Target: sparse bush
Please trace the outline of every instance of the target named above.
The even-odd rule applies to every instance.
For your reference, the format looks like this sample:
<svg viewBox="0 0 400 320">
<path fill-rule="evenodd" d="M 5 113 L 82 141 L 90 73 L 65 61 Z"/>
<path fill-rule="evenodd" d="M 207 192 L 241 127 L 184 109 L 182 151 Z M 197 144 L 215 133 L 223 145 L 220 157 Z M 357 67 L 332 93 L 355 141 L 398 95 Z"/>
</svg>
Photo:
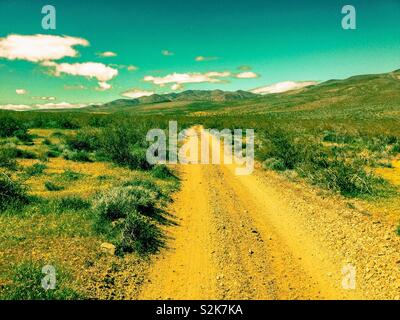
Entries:
<svg viewBox="0 0 400 320">
<path fill-rule="evenodd" d="M 65 285 L 66 280 L 68 280 L 68 276 L 63 272 L 56 269 L 56 274 L 57 280 L 55 289 L 45 290 L 42 286 L 42 280 L 45 276 L 42 272 L 42 267 L 46 265 L 45 263 L 35 263 L 28 261 L 30 262 L 24 262 L 14 268 L 10 279 L 12 283 L 3 287 L 0 291 L 0 300 L 74 300 L 83 298 L 80 294 Z"/>
</svg>

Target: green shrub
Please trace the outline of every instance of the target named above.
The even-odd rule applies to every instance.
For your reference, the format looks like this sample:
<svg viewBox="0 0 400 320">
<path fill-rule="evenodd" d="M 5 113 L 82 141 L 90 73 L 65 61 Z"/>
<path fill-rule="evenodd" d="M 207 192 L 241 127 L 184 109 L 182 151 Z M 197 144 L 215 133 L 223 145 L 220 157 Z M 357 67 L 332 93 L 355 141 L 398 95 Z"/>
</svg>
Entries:
<svg viewBox="0 0 400 320">
<path fill-rule="evenodd" d="M 62 186 L 57 185 L 52 182 L 48 181 L 46 182 L 45 183 L 45 188 L 49 191 L 60 191 L 64 189 L 64 187 Z"/>
<path fill-rule="evenodd" d="M 5 209 L 10 206 L 17 208 L 29 202 L 29 199 L 27 193 L 26 187 L 19 182 L 13 180 L 5 174 L 0 174 L 0 209 L 1 211 Z"/>
<path fill-rule="evenodd" d="M 152 254 L 157 253 L 164 243 L 162 233 L 158 228 L 149 218 L 134 212 L 132 212 L 125 220 L 122 227 L 121 236 L 117 244 L 117 251 L 121 253 L 137 252 L 141 255 Z"/>
<path fill-rule="evenodd" d="M 109 126 L 103 129 L 99 135 L 99 150 L 102 156 L 107 158 L 117 164 L 130 167 L 132 169 L 140 169 L 147 170 L 153 167 L 147 162 L 146 155 L 146 149 L 143 141 L 145 136 L 145 134 L 138 129 L 137 130 L 133 129 L 132 124 L 122 124 L 118 126 Z"/>
<path fill-rule="evenodd" d="M 128 181 L 123 184 L 123 186 L 135 186 L 144 188 L 151 191 L 152 192 L 156 195 L 157 199 L 165 199 L 169 198 L 161 189 L 156 183 L 150 180 L 144 179 L 146 180 L 140 179 L 133 179 L 135 180 Z"/>
<path fill-rule="evenodd" d="M 56 150 L 48 150 L 45 154 L 46 157 L 51 158 L 55 158 L 60 156 L 61 154 L 62 153 Z"/>
<path fill-rule="evenodd" d="M 164 179 L 175 178 L 174 174 L 172 172 L 167 166 L 162 164 L 163 165 L 156 165 L 152 170 L 152 175 L 156 178 L 160 179 Z"/>
<path fill-rule="evenodd" d="M 0 291 L 0 300 L 69 300 L 82 299 L 83 297 L 78 293 L 72 289 L 67 287 L 65 284 L 69 277 L 64 272 L 60 272 L 56 267 L 56 283 L 55 289 L 51 289 L 45 290 L 42 286 L 42 280 L 47 275 L 41 271 L 45 264 L 43 263 L 35 263 L 28 261 L 30 262 L 24 262 L 14 268 L 10 277 L 11 283 L 4 286 Z"/>
<path fill-rule="evenodd" d="M 31 166 L 25 169 L 27 174 L 31 176 L 38 175 L 42 174 L 45 169 L 47 169 L 47 166 L 45 164 L 41 163 L 37 163 Z"/>
<path fill-rule="evenodd" d="M 342 195 L 352 197 L 374 195 L 379 195 L 383 189 L 387 184 L 383 179 L 375 176 L 371 173 L 367 173 L 363 167 L 356 161 L 348 161 L 335 159 L 335 160 L 330 161 L 328 169 L 313 171 L 309 168 L 302 171 L 303 175 L 307 176 L 311 182 L 322 185 L 328 189 L 340 192 Z"/>
<path fill-rule="evenodd" d="M 77 134 L 73 136 L 67 136 L 66 138 L 66 142 L 68 146 L 71 150 L 82 151 L 90 151 L 88 152 L 95 151 L 99 146 L 99 131 L 96 129 L 89 128 L 85 128 L 80 130 L 79 130 Z"/>
<path fill-rule="evenodd" d="M 302 160 L 301 153 L 301 147 L 296 144 L 293 137 L 288 133 L 278 130 L 279 131 L 268 132 L 266 142 L 267 144 L 265 156 L 268 158 L 275 158 L 279 160 L 283 163 L 285 169 L 293 170 Z"/>
<path fill-rule="evenodd" d="M 148 212 L 150 213 L 154 211 L 157 198 L 157 194 L 145 188 L 138 186 L 129 186 L 125 187 L 117 187 L 101 194 L 94 202 L 94 209 L 97 214 L 111 221 L 127 217 L 130 212 L 137 210 L 144 213 Z"/>
</svg>

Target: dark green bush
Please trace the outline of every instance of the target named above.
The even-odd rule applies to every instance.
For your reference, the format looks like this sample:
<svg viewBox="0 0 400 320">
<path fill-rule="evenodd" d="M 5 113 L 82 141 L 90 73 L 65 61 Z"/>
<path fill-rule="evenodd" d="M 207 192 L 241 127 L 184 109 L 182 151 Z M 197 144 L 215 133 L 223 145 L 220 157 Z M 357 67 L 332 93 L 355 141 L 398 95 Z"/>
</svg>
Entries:
<svg viewBox="0 0 400 320">
<path fill-rule="evenodd" d="M 117 243 L 117 251 L 123 253 L 136 252 L 142 255 L 157 253 L 164 242 L 162 233 L 154 223 L 148 218 L 137 213 L 133 212 L 125 219 L 122 229 L 120 239 Z"/>
<path fill-rule="evenodd" d="M 82 151 L 86 151 L 91 152 L 97 150 L 99 147 L 99 130 L 91 128 L 85 128 L 78 131 L 76 135 L 72 136 L 66 136 L 66 142 L 68 146 L 71 150 Z"/>
<path fill-rule="evenodd" d="M 27 194 L 27 190 L 25 186 L 20 183 L 20 182 L 12 180 L 10 177 L 5 174 L 0 174 L 0 209 L 1 211 L 5 209 L 10 206 L 16 208 L 18 208 L 28 203 L 29 202 L 29 198 Z"/>
<path fill-rule="evenodd" d="M 0 119 L 0 137 L 10 137 L 18 135 L 20 137 L 27 135 L 27 129 L 23 123 L 9 116 L 1 116 Z"/>
</svg>

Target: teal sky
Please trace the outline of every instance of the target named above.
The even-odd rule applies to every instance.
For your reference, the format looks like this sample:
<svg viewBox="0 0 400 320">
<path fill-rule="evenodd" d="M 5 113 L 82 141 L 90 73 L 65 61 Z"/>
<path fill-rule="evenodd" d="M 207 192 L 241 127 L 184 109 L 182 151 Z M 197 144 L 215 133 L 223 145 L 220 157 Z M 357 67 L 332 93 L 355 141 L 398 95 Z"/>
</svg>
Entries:
<svg viewBox="0 0 400 320">
<path fill-rule="evenodd" d="M 173 91 L 173 82 L 161 86 L 144 80 L 145 76 L 162 77 L 175 73 L 186 74 L 217 72 L 229 72 L 230 76 L 214 77 L 218 82 L 185 83 L 176 90 L 199 89 L 248 90 L 288 80 L 296 81 L 311 80 L 321 81 L 359 74 L 388 72 L 400 68 L 400 0 L 352 0 L 348 1 L 326 0 L 286 0 L 272 1 L 264 0 L 174 1 L 168 0 L 126 1 L 64 1 L 0 0 L 0 105 L 49 103 L 38 97 L 54 97 L 51 103 L 99 103 L 121 98 L 121 94 L 131 89 L 160 93 Z M 12 34 L 29 36 L 38 34 L 77 37 L 87 40 L 90 46 L 73 46 L 79 55 L 52 60 L 56 64 L 97 62 L 118 70 L 118 75 L 105 82 L 113 87 L 102 91 L 98 90 L 99 79 L 64 73 L 55 76 L 53 67 L 43 66 L 43 62 L 34 62 L 23 59 L 12 60 L 1 55 L 1 40 Z M 57 9 L 57 30 L 44 30 L 41 26 L 41 7 L 50 3 Z M 344 30 L 341 26 L 341 8 L 347 4 L 352 4 L 357 10 L 357 30 Z M 254 72 L 258 77 L 241 79 L 234 77 L 243 72 Z M 115 57 L 100 57 L 99 53 L 109 51 L 116 53 Z M 25 94 L 16 94 L 16 89 L 25 89 Z M 194 61 L 199 56 L 208 57 L 203 61 Z M 128 70 L 126 66 L 137 66 L 137 70 Z M 162 54 L 166 49 L 170 54 Z"/>
</svg>

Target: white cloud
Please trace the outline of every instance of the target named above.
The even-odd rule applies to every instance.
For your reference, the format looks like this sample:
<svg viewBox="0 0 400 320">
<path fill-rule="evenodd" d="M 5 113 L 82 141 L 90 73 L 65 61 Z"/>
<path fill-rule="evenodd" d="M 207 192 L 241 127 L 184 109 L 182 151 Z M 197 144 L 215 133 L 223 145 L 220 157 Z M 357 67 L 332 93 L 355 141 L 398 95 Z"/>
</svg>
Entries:
<svg viewBox="0 0 400 320">
<path fill-rule="evenodd" d="M 229 77 L 232 74 L 229 72 L 209 72 L 207 73 L 175 73 L 167 75 L 163 77 L 145 76 L 143 81 L 151 82 L 156 85 L 163 86 L 167 84 L 172 84 L 172 87 L 177 88 L 176 85 L 180 85 L 190 83 L 205 83 L 203 82 L 211 83 L 215 83 L 222 82 L 221 78 Z"/>
<path fill-rule="evenodd" d="M 77 51 L 72 47 L 79 45 L 88 47 L 89 43 L 87 40 L 80 38 L 65 36 L 45 35 L 41 34 L 31 35 L 18 35 L 14 34 L 0 39 L 0 57 L 12 60 L 18 59 L 36 62 L 54 60 L 58 60 L 65 57 L 73 57 L 77 56 Z"/>
<path fill-rule="evenodd" d="M 167 56 L 173 56 L 174 54 L 174 53 L 168 50 L 163 50 L 161 51 L 162 55 Z"/>
<path fill-rule="evenodd" d="M 247 72 L 242 72 L 235 75 L 236 78 L 241 79 L 245 79 L 256 78 L 260 76 L 256 73 L 251 71 L 245 71 Z"/>
<path fill-rule="evenodd" d="M 38 110 L 57 109 L 71 109 L 82 108 L 92 104 L 74 104 L 66 102 L 61 102 L 59 103 L 48 103 L 44 104 L 22 105 L 13 105 L 15 104 L 0 105 L 0 110 L 5 110 L 24 111 Z"/>
<path fill-rule="evenodd" d="M 17 95 L 24 95 L 28 92 L 24 89 L 16 89 L 15 91 Z"/>
<path fill-rule="evenodd" d="M 315 85 L 319 82 L 311 81 L 304 81 L 300 82 L 290 81 L 286 81 L 282 82 L 263 87 L 258 88 L 251 90 L 251 92 L 259 94 L 263 94 L 280 93 L 288 91 L 302 88 L 308 86 Z"/>
<path fill-rule="evenodd" d="M 181 84 L 175 84 L 171 86 L 171 89 L 175 91 L 181 90 L 183 87 Z"/>
<path fill-rule="evenodd" d="M 195 59 L 195 61 L 200 62 L 204 61 L 208 61 L 217 60 L 218 58 L 219 57 L 209 56 L 210 57 L 204 56 L 197 56 Z"/>
<path fill-rule="evenodd" d="M 43 100 L 52 101 L 56 100 L 56 97 L 52 96 L 41 96 L 39 97 L 32 97 L 32 99 L 39 100 Z"/>
<path fill-rule="evenodd" d="M 121 96 L 134 99 L 139 98 L 145 96 L 150 96 L 154 94 L 154 92 L 150 91 L 143 90 L 132 88 L 134 89 L 131 89 L 122 93 L 121 92 Z"/>
<path fill-rule="evenodd" d="M 94 78 L 98 80 L 100 89 L 107 90 L 112 87 L 106 82 L 112 79 L 118 75 L 118 70 L 107 66 L 101 63 L 90 62 L 82 63 L 76 63 L 72 64 L 66 63 L 45 62 L 41 65 L 54 68 L 54 75 L 59 76 L 64 73 L 75 76 L 81 76 L 89 78 Z"/>
<path fill-rule="evenodd" d="M 128 71 L 135 71 L 139 68 L 133 65 L 129 65 L 126 67 Z"/>
<path fill-rule="evenodd" d="M 98 82 L 99 86 L 98 90 L 100 91 L 104 91 L 108 90 L 112 88 L 112 85 L 111 85 L 106 82 L 99 82 L 99 84 Z"/>
<path fill-rule="evenodd" d="M 105 52 L 98 53 L 99 56 L 104 57 L 114 57 L 118 55 L 115 52 L 107 51 Z"/>
</svg>

